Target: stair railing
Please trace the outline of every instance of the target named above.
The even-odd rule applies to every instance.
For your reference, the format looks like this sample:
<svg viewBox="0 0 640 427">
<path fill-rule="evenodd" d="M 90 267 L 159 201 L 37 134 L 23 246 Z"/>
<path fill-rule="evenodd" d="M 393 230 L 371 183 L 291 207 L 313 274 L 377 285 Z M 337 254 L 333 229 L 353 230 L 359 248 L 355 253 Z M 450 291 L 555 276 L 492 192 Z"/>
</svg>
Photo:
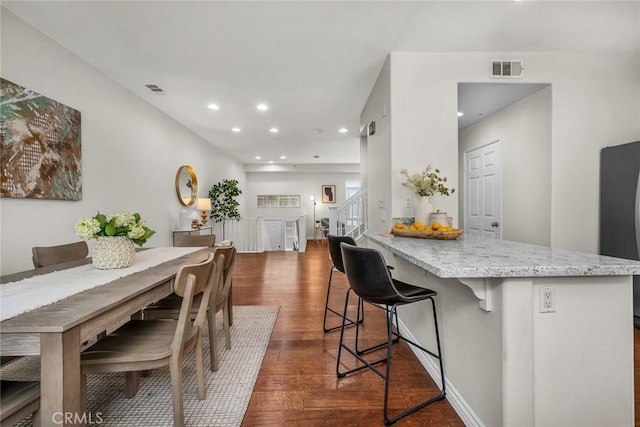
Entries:
<svg viewBox="0 0 640 427">
<path fill-rule="evenodd" d="M 335 235 L 348 235 L 354 238 L 356 241 L 362 238 L 368 227 L 367 199 L 368 195 L 367 189 L 362 189 L 351 197 L 336 207 L 329 208 L 329 233 Z"/>
</svg>

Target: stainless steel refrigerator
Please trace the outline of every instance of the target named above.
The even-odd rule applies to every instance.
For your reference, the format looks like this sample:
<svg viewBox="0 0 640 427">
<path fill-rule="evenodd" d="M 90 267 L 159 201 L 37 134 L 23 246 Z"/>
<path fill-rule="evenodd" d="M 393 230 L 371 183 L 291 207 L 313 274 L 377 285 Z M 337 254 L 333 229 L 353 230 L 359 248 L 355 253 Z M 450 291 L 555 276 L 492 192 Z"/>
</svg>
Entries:
<svg viewBox="0 0 640 427">
<path fill-rule="evenodd" d="M 601 152 L 600 197 L 600 254 L 635 260 L 640 260 L 640 141 L 604 148 Z M 634 276 L 633 289 L 634 322 L 636 327 L 640 327 L 640 276 Z"/>
</svg>

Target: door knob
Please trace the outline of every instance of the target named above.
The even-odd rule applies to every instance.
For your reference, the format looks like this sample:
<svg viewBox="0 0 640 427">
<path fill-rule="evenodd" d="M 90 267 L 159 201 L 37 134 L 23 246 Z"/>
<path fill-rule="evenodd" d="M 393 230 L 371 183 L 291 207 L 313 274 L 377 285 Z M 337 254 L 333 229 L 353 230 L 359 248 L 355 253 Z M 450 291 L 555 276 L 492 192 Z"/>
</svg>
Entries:
<svg viewBox="0 0 640 427">
<path fill-rule="evenodd" d="M 494 227 L 498 227 L 499 225 L 500 224 L 496 221 L 495 221 L 491 223 L 491 226 Z"/>
</svg>

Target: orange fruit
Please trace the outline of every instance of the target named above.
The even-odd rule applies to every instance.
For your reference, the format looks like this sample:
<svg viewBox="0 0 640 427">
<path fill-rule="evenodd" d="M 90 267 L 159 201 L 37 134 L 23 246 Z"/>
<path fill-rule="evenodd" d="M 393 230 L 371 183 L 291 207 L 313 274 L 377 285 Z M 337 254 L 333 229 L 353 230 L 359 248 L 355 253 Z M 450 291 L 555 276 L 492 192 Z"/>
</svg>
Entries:
<svg viewBox="0 0 640 427">
<path fill-rule="evenodd" d="M 440 223 L 436 221 L 431 224 L 431 228 L 434 230 L 438 230 L 441 226 L 441 224 Z"/>
<path fill-rule="evenodd" d="M 394 225 L 394 228 L 398 229 L 402 229 L 404 228 L 404 224 L 400 222 L 396 222 Z"/>
</svg>

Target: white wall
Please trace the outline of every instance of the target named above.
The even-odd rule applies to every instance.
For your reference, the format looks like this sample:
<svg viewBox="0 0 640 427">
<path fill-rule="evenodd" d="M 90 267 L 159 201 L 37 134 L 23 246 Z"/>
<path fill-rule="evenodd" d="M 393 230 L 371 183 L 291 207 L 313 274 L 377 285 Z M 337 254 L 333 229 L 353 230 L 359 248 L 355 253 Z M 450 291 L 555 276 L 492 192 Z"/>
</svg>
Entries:
<svg viewBox="0 0 640 427">
<path fill-rule="evenodd" d="M 245 197 L 245 215 L 251 217 L 260 215 L 267 219 L 272 218 L 295 219 L 301 215 L 306 213 L 307 223 L 307 239 L 314 239 L 314 229 L 313 225 L 314 211 L 313 201 L 309 198 L 314 195 L 317 200 L 315 211 L 316 220 L 329 217 L 329 208 L 334 207 L 346 200 L 345 193 L 345 184 L 347 180 L 352 181 L 360 179 L 360 173 L 340 173 L 334 172 L 330 173 L 262 172 L 247 172 L 247 189 Z M 258 194 L 301 195 L 301 208 L 256 208 Z M 322 203 L 321 198 L 322 185 L 336 185 L 336 203 L 330 204 Z"/>
<path fill-rule="evenodd" d="M 361 160 L 365 165 L 362 172 L 367 174 L 362 179 L 362 183 L 367 183 L 368 195 L 368 228 L 371 233 L 388 232 L 391 226 L 391 187 L 389 176 L 391 165 L 391 88 L 390 83 L 391 71 L 389 58 L 387 58 L 360 116 L 361 127 L 373 121 L 376 123 L 376 133 L 368 137 L 365 142 L 360 142 L 367 147 L 361 147 Z"/>
<path fill-rule="evenodd" d="M 463 216 L 464 196 L 464 152 L 499 139 L 502 146 L 502 239 L 549 246 L 551 234 L 549 226 L 551 219 L 551 87 L 548 86 L 540 90 L 463 130 L 459 134 L 459 187 L 460 225 L 464 226 Z"/>
<path fill-rule="evenodd" d="M 392 165 L 390 169 L 379 169 L 370 165 L 382 181 L 391 182 L 393 216 L 408 216 L 414 210 L 404 207 L 405 190 L 398 170 L 403 167 L 415 172 L 430 163 L 440 168 L 453 187 L 458 188 L 457 84 L 461 82 L 496 82 L 489 78 L 490 60 L 498 58 L 517 58 L 523 60 L 526 68 L 521 83 L 548 83 L 552 85 L 551 154 L 551 207 L 550 246 L 595 253 L 598 249 L 599 175 L 599 154 L 602 147 L 640 139 L 640 59 L 638 55 L 621 54 L 515 53 L 392 53 L 390 68 L 392 131 L 391 135 Z M 460 212 L 457 197 L 439 197 L 432 202 L 436 208 L 447 211 L 457 221 Z M 372 95 L 385 88 L 386 83 L 373 89 Z"/>
<path fill-rule="evenodd" d="M 161 112 L 135 96 L 8 11 L 2 8 L 1 44 L 2 77 L 79 110 L 82 115 L 82 200 L 77 202 L 33 199 L 0 199 L 1 221 L 1 273 L 6 274 L 32 268 L 30 247 L 60 244 L 79 240 L 72 229 L 76 220 L 96 213 L 123 210 L 138 211 L 156 233 L 146 246 L 171 245 L 171 232 L 177 225 L 180 207 L 174 188 L 175 173 L 182 164 L 191 164 L 197 172 L 200 196 L 205 198 L 211 185 L 224 178 L 239 179 L 241 189 L 245 187 L 245 177 L 241 164 Z"/>
<path fill-rule="evenodd" d="M 454 188 L 459 189 L 457 110 L 457 83 L 496 82 L 489 78 L 490 60 L 499 58 L 524 60 L 525 76 L 517 81 L 525 83 L 547 83 L 551 85 L 551 141 L 549 163 L 544 168 L 550 176 L 550 207 L 549 242 L 551 246 L 595 253 L 598 248 L 599 175 L 599 154 L 602 147 L 619 144 L 640 139 L 640 59 L 638 55 L 618 54 L 502 53 L 491 52 L 469 53 L 394 53 L 383 68 L 361 115 L 361 126 L 370 120 L 376 120 L 378 137 L 368 143 L 367 151 L 370 200 L 370 231 L 376 232 L 388 229 L 375 220 L 376 198 L 389 197 L 392 217 L 413 216 L 413 208 L 404 208 L 404 200 L 408 190 L 402 187 L 401 167 L 417 172 L 429 164 L 439 167 Z M 422 338 L 428 329 L 424 307 L 406 306 L 399 318 L 413 335 Z M 501 374 L 492 354 L 474 354 L 474 365 L 482 367 L 484 377 L 499 379 Z M 434 198 L 432 202 L 436 208 L 447 211 L 457 224 L 462 209 L 458 204 L 458 196 Z M 499 425 L 490 401 L 469 403 L 473 407 L 481 407 L 477 415 L 489 425 Z M 463 322 L 445 333 L 451 325 L 443 325 L 445 348 L 460 334 L 465 335 L 467 327 Z M 450 315 L 467 310 L 454 299 L 453 303 L 437 302 Z M 498 386 L 486 387 L 486 382 L 471 377 L 467 386 L 499 390 Z M 465 364 L 460 368 L 449 365 L 447 374 L 453 377 L 464 376 Z M 382 118 L 383 105 L 386 111 L 386 118 Z M 394 276 L 404 274 L 396 269 Z M 525 228 L 528 224 L 513 224 Z"/>
</svg>

